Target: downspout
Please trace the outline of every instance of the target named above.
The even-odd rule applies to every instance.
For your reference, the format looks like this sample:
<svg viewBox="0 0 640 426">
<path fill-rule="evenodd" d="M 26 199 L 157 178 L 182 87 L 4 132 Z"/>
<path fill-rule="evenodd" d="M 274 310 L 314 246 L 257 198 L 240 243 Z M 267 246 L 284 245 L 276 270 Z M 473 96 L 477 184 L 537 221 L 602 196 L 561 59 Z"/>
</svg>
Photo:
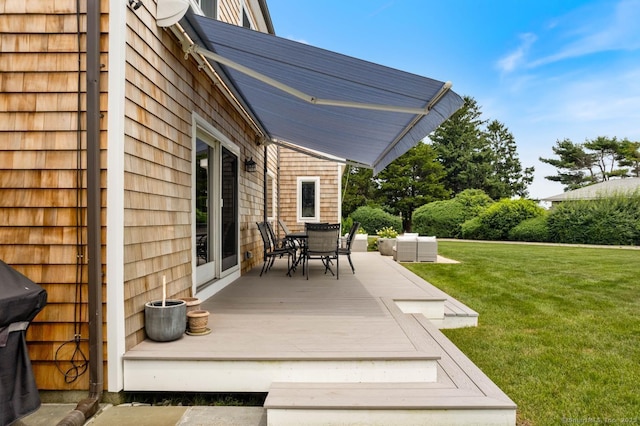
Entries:
<svg viewBox="0 0 640 426">
<path fill-rule="evenodd" d="M 100 104 L 100 34 L 101 0 L 87 0 L 86 33 L 86 83 L 87 99 L 86 103 L 87 153 L 87 207 L 88 273 L 89 349 L 89 396 L 78 403 L 75 409 L 59 422 L 57 426 L 68 426 L 83 425 L 85 420 L 93 416 L 98 410 L 103 391 L 103 378 L 102 289 L 102 263 L 100 175 L 100 123 L 101 119 Z"/>
<path fill-rule="evenodd" d="M 103 377 L 104 368 L 103 363 L 102 273 L 101 204 L 100 126 L 102 115 L 100 109 L 100 73 L 102 67 L 100 63 L 100 42 L 101 0 L 88 0 L 87 17 L 87 189 L 88 193 L 87 204 L 88 247 L 89 267 L 88 271 L 89 289 L 89 298 L 88 303 L 89 315 L 90 371 L 90 397 L 98 401 L 102 395 L 104 382 Z"/>
</svg>

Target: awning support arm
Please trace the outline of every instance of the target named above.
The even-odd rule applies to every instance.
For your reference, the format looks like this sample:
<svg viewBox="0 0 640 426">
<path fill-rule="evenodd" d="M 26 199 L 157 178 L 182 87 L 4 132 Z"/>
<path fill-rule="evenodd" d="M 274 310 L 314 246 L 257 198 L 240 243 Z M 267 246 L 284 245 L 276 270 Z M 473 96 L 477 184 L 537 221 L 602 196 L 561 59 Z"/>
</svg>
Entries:
<svg viewBox="0 0 640 426">
<path fill-rule="evenodd" d="M 268 144 L 273 144 L 279 146 L 304 154 L 314 158 L 335 162 L 343 164 L 348 164 L 356 167 L 372 169 L 373 168 L 371 165 L 359 162 L 352 160 L 335 157 L 330 155 L 326 155 L 322 153 L 308 149 L 303 148 L 297 145 L 284 141 L 276 139 L 272 139 Z"/>
<path fill-rule="evenodd" d="M 412 114 L 422 116 L 428 114 L 435 103 L 441 98 L 444 93 L 440 96 L 436 95 L 433 99 L 438 99 L 434 102 L 432 101 L 424 108 L 416 108 L 388 105 L 343 101 L 339 100 L 323 99 L 310 95 L 247 67 L 201 47 L 196 44 L 192 44 L 186 52 L 199 54 L 236 70 L 242 73 L 309 103 L 317 105 L 321 105 L 363 109 L 393 112 Z M 445 86 L 451 87 L 451 82 L 446 82 Z"/>
<path fill-rule="evenodd" d="M 405 128 L 385 149 L 377 158 L 375 164 L 382 160 L 406 135 L 417 123 L 422 117 L 417 115 Z M 446 94 L 450 90 L 452 86 L 452 82 L 445 82 L 438 92 L 430 101 L 427 105 L 425 109 L 431 110 Z"/>
</svg>

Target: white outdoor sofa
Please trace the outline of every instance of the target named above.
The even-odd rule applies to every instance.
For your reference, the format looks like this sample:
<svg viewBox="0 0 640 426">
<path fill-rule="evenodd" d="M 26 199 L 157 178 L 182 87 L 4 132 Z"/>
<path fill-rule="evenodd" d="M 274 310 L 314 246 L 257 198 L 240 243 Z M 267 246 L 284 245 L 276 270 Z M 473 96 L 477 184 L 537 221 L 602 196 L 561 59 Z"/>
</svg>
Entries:
<svg viewBox="0 0 640 426">
<path fill-rule="evenodd" d="M 436 237 L 430 236 L 426 236 L 422 237 L 417 234 L 404 234 L 396 237 L 396 244 L 393 249 L 393 259 L 399 262 L 436 262 L 437 258 L 437 242 Z"/>
</svg>

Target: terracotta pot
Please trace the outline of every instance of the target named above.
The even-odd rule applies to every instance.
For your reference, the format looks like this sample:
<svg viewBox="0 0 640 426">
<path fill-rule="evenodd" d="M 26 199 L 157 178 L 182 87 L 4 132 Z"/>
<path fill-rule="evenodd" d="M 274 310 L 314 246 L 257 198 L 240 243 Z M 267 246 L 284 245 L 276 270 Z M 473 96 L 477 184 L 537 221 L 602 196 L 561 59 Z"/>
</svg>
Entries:
<svg viewBox="0 0 640 426">
<path fill-rule="evenodd" d="M 189 332 L 196 334 L 205 332 L 207 330 L 209 311 L 203 310 L 194 310 L 187 313 L 188 325 Z"/>
<path fill-rule="evenodd" d="M 193 297 L 181 297 L 180 300 L 182 300 L 186 302 L 187 309 L 187 313 L 194 310 L 198 310 L 200 309 L 201 301 L 199 298 Z"/>
</svg>

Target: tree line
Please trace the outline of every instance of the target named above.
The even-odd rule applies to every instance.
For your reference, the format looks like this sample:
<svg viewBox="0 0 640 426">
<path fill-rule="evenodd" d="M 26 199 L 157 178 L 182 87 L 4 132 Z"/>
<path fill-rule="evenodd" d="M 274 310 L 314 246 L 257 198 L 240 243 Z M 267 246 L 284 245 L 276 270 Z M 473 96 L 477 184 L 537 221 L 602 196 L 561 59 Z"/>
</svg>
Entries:
<svg viewBox="0 0 640 426">
<path fill-rule="evenodd" d="M 430 143 L 421 142 L 390 164 L 375 177 L 370 169 L 349 166 L 343 177 L 343 216 L 347 217 L 360 206 L 379 206 L 390 213 L 403 217 L 403 228 L 409 229 L 413 211 L 420 206 L 434 201 L 448 199 L 466 189 L 481 189 L 495 200 L 517 196 L 528 197 L 528 187 L 533 180 L 534 167 L 523 168 L 518 157 L 515 139 L 506 126 L 497 120 L 483 119 L 481 109 L 475 99 L 466 96 L 462 107 L 433 132 Z"/>
<path fill-rule="evenodd" d="M 546 179 L 563 184 L 565 191 L 575 189 L 592 184 L 609 180 L 613 178 L 640 177 L 640 142 L 635 142 L 625 139 L 620 140 L 615 137 L 608 137 L 600 136 L 594 139 L 588 139 L 583 143 L 574 143 L 570 139 L 558 140 L 552 149 L 557 158 L 540 158 L 541 161 L 559 169 L 556 175 L 546 177 Z"/>
<path fill-rule="evenodd" d="M 431 134 L 428 142 L 421 142 L 390 164 L 375 177 L 370 169 L 349 166 L 343 177 L 343 217 L 347 217 L 360 206 L 380 207 L 387 212 L 402 218 L 405 231 L 411 229 L 411 217 L 417 208 L 431 202 L 450 199 L 468 189 L 482 190 L 493 200 L 518 197 L 529 198 L 528 188 L 533 180 L 534 167 L 523 167 L 518 156 L 515 138 L 506 125 L 497 120 L 483 118 L 481 108 L 473 97 L 465 96 L 463 106 Z M 566 139 L 557 142 L 552 151 L 558 158 L 540 158 L 540 161 L 550 164 L 558 169 L 557 174 L 546 179 L 563 183 L 568 190 L 616 177 L 640 176 L 640 143 L 623 139 L 599 137 L 579 144 Z"/>
</svg>

